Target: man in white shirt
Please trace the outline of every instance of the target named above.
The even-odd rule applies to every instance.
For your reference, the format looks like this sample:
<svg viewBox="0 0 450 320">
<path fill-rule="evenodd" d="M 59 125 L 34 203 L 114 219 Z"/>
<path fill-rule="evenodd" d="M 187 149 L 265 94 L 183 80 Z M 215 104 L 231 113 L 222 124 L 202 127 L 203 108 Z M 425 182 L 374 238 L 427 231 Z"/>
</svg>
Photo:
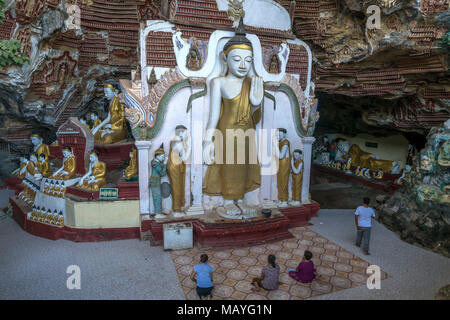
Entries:
<svg viewBox="0 0 450 320">
<path fill-rule="evenodd" d="M 373 209 L 369 206 L 370 200 L 367 196 L 363 200 L 363 205 L 358 207 L 355 212 L 355 222 L 357 229 L 356 246 L 360 247 L 362 239 L 364 238 L 363 247 L 364 253 L 369 256 L 369 245 L 371 226 L 371 218 L 375 218 L 375 213 Z"/>
</svg>

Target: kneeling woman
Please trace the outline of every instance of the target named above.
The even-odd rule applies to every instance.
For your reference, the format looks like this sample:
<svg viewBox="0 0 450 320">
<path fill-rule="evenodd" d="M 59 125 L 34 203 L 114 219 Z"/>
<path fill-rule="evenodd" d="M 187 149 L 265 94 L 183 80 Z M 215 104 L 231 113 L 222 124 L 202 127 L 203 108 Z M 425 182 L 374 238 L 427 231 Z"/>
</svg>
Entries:
<svg viewBox="0 0 450 320">
<path fill-rule="evenodd" d="M 261 277 L 252 279 L 252 284 L 257 288 L 255 289 L 263 288 L 266 290 L 274 290 L 278 289 L 279 277 L 280 269 L 279 265 L 275 263 L 276 257 L 273 255 L 268 255 L 268 265 L 263 267 Z"/>
<path fill-rule="evenodd" d="M 213 275 L 212 277 L 213 268 L 207 264 L 208 258 L 207 254 L 202 254 L 200 258 L 201 262 L 200 264 L 194 266 L 194 269 L 192 273 L 191 278 L 197 285 L 197 293 L 201 301 L 204 297 L 207 299 L 212 297 L 211 292 L 213 288 Z"/>
</svg>

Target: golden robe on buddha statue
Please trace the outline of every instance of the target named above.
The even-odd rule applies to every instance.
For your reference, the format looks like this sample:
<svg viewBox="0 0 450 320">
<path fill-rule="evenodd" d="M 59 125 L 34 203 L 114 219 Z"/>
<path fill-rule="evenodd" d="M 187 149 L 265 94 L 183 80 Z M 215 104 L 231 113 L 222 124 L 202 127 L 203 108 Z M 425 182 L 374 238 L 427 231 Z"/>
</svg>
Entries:
<svg viewBox="0 0 450 320">
<path fill-rule="evenodd" d="M 138 175 L 137 153 L 137 152 L 136 148 L 135 150 L 134 148 L 130 153 L 130 162 L 126 169 L 125 168 L 124 177 L 127 180 L 129 180 Z"/>
<path fill-rule="evenodd" d="M 103 162 L 99 161 L 98 160 L 92 168 L 92 173 L 90 177 L 94 177 L 93 178 L 98 181 L 96 182 L 89 183 L 89 179 L 87 179 L 83 180 L 83 182 L 80 187 L 83 189 L 94 191 L 98 191 L 102 187 L 106 186 L 106 164 Z"/>
<path fill-rule="evenodd" d="M 112 85 L 105 85 L 105 94 L 111 101 L 109 108 L 109 123 L 104 124 L 103 127 L 94 134 L 95 143 L 100 144 L 111 144 L 119 142 L 127 138 L 128 132 L 125 115 L 124 107 L 120 102 L 116 92 Z"/>
<path fill-rule="evenodd" d="M 234 162 L 229 164 L 225 161 L 214 161 L 220 163 L 214 163 L 208 166 L 204 181 L 203 192 L 209 195 L 220 196 L 227 200 L 238 200 L 243 198 L 245 193 L 255 190 L 260 187 L 261 181 L 260 168 L 256 157 L 257 153 L 255 131 L 253 133 L 245 138 L 245 150 L 240 150 L 237 146 L 236 140 L 232 144 L 234 147 Z M 243 82 L 241 92 L 236 97 L 229 99 L 222 97 L 221 107 L 219 119 L 216 129 L 222 133 L 223 137 L 223 150 L 226 151 L 227 141 L 226 131 L 229 129 L 235 130 L 242 129 L 244 132 L 249 129 L 254 129 L 260 115 L 258 111 L 254 112 L 255 117 L 252 115 L 249 95 L 251 84 L 251 78 L 246 77 Z M 238 152 L 245 152 L 245 160 L 244 164 L 238 164 Z M 250 154 L 254 160 L 254 163 L 250 163 Z"/>
<path fill-rule="evenodd" d="M 54 179 L 67 180 L 72 179 L 75 177 L 76 173 L 76 160 L 70 147 L 64 147 L 63 150 L 63 167 L 56 171 L 54 175 L 50 178 Z"/>
<path fill-rule="evenodd" d="M 289 195 L 289 191 L 288 187 L 289 183 L 289 179 L 291 159 L 288 150 L 287 156 L 279 160 L 279 168 L 277 174 L 278 200 L 284 202 L 288 201 Z M 279 148 L 281 152 L 283 146 L 287 145 L 289 151 L 290 145 L 289 141 L 286 139 L 279 142 Z"/>
<path fill-rule="evenodd" d="M 168 157 L 167 169 L 170 182 L 171 186 L 172 198 L 172 208 L 174 212 L 180 212 L 182 207 L 185 202 L 185 185 L 186 165 L 181 158 L 179 154 L 179 151 L 173 148 L 174 143 L 178 143 L 173 141 L 172 141 L 170 145 L 169 158 Z"/>
</svg>

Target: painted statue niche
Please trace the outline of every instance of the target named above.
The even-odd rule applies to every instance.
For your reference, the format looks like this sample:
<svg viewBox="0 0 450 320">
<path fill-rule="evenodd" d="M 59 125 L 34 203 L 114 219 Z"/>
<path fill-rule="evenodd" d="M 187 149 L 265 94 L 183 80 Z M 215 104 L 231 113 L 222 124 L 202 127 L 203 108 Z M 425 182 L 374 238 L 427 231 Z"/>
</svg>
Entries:
<svg viewBox="0 0 450 320">
<path fill-rule="evenodd" d="M 172 207 L 173 215 L 176 217 L 184 215 L 182 211 L 186 201 L 185 196 L 186 165 L 187 160 L 190 158 L 191 150 L 191 143 L 189 134 L 186 127 L 182 125 L 178 125 L 175 129 L 175 136 L 171 142 L 170 147 L 169 157 L 167 165 L 167 171 L 169 178 L 171 188 L 172 200 Z"/>
<path fill-rule="evenodd" d="M 203 183 L 203 193 L 212 196 L 220 196 L 224 199 L 223 206 L 216 208 L 219 214 L 226 217 L 236 217 L 242 214 L 249 216 L 256 215 L 257 210 L 251 203 L 244 201 L 244 196 L 260 188 L 261 182 L 261 174 L 257 156 L 256 135 L 255 128 L 261 117 L 261 105 L 264 93 L 263 78 L 253 74 L 253 50 L 252 43 L 247 39 L 242 19 L 241 20 L 235 34 L 225 45 L 220 55 L 223 65 L 226 70 L 222 75 L 211 80 L 209 117 L 203 144 L 204 160 L 208 165 Z M 238 145 L 237 141 L 230 142 L 228 147 L 234 148 L 234 159 L 226 159 L 232 161 L 225 161 L 224 156 L 228 150 L 219 148 L 227 148 L 227 139 L 226 134 L 227 130 L 236 130 L 240 129 L 249 132 L 246 145 Z M 212 139 L 216 130 L 221 133 L 223 143 L 217 143 L 218 139 Z M 243 163 L 238 163 L 238 151 L 246 153 Z"/>
<path fill-rule="evenodd" d="M 276 54 L 273 54 L 270 61 L 269 69 L 269 73 L 276 74 L 278 74 L 280 72 L 280 68 L 279 67 L 280 63 L 278 58 Z"/>
<path fill-rule="evenodd" d="M 199 51 L 196 45 L 192 44 L 189 50 L 186 61 L 186 67 L 190 70 L 195 71 L 200 70 L 201 66 L 201 56 Z"/>
<path fill-rule="evenodd" d="M 101 122 L 101 124 L 94 128 L 92 132 L 94 136 L 95 143 L 104 145 L 107 144 L 112 144 L 120 142 L 124 140 L 128 137 L 128 132 L 124 110 L 124 106 L 120 103 L 118 95 L 119 93 L 111 84 L 107 84 L 104 88 L 104 92 L 106 97 L 110 102 L 108 115 L 106 119 Z"/>
</svg>

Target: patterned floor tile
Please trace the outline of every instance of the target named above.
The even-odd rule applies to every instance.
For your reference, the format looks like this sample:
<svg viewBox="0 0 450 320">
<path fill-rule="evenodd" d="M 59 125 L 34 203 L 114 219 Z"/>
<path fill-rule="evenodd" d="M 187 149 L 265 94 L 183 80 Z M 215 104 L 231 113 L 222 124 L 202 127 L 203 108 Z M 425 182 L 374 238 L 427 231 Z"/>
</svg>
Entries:
<svg viewBox="0 0 450 320">
<path fill-rule="evenodd" d="M 300 227 L 289 230 L 296 238 L 263 245 L 222 250 L 203 250 L 196 247 L 189 250 L 180 250 L 171 252 L 172 259 L 182 288 L 187 300 L 198 300 L 196 285 L 190 278 L 194 265 L 199 264 L 201 254 L 206 253 L 210 257 L 209 264 L 214 268 L 213 279 L 214 285 L 213 300 L 300 300 L 328 293 L 366 284 L 368 276 L 365 271 L 370 264 L 334 243 L 319 235 L 306 227 Z M 279 288 L 273 291 L 255 290 L 251 283 L 254 277 L 260 277 L 262 268 L 267 264 L 267 256 L 273 253 L 280 268 Z M 313 252 L 313 261 L 319 278 L 307 284 L 296 281 L 289 276 L 288 270 L 296 268 L 303 257 L 305 249 Z M 382 280 L 390 276 L 382 271 Z"/>
</svg>

